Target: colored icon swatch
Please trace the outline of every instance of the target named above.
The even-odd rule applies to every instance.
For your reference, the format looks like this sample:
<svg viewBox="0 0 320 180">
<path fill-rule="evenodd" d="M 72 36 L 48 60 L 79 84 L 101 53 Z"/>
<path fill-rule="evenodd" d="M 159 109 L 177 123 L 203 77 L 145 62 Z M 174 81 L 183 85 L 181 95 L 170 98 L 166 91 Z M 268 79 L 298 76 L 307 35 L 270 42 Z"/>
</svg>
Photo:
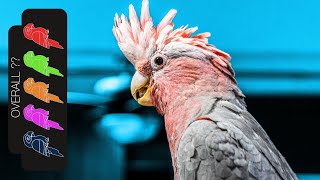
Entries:
<svg viewBox="0 0 320 180">
<path fill-rule="evenodd" d="M 21 164 L 24 170 L 39 171 L 62 170 L 66 167 L 67 161 L 67 121 L 68 117 L 67 112 L 67 21 L 67 15 L 65 11 L 61 9 L 27 9 L 22 14 L 22 25 L 12 26 L 9 31 L 8 56 L 8 110 L 9 114 L 8 119 L 8 144 L 10 152 L 21 155 Z"/>
<path fill-rule="evenodd" d="M 49 84 L 47 84 L 43 82 L 35 82 L 33 78 L 28 78 L 28 79 L 24 81 L 23 86 L 25 92 L 31 95 L 32 95 L 40 100 L 45 101 L 43 102 L 49 103 L 52 101 L 63 104 L 64 102 L 61 100 L 60 100 L 59 96 L 49 93 Z"/>
<path fill-rule="evenodd" d="M 46 137 L 42 135 L 35 135 L 33 131 L 28 131 L 23 137 L 23 142 L 26 147 L 30 148 L 44 156 L 49 157 L 52 155 L 60 157 L 64 157 L 59 151 L 58 149 L 51 147 L 49 147 L 49 138 Z"/>
<path fill-rule="evenodd" d="M 42 55 L 35 55 L 33 51 L 28 51 L 23 57 L 23 59 L 24 63 L 27 67 L 32 68 L 36 71 L 44 75 L 49 77 L 50 75 L 50 74 L 58 76 L 63 77 L 63 73 L 62 75 L 59 70 L 55 68 L 49 66 L 49 58 Z"/>
<path fill-rule="evenodd" d="M 51 130 L 49 129 L 52 128 L 59 130 L 63 130 L 63 128 L 58 123 L 51 120 L 49 120 L 49 111 L 39 108 L 37 109 L 34 108 L 34 105 L 30 104 L 24 108 L 23 113 L 26 120 L 31 121 L 35 124 L 47 130 Z"/>
<path fill-rule="evenodd" d="M 26 38 L 33 41 L 39 45 L 48 49 L 50 49 L 51 46 L 56 48 L 63 49 L 64 49 L 60 44 L 59 42 L 55 41 L 56 40 L 49 39 L 49 30 L 46 29 L 42 27 L 38 27 L 36 28 L 33 23 L 29 23 L 24 27 L 23 31 L 25 38 Z"/>
</svg>

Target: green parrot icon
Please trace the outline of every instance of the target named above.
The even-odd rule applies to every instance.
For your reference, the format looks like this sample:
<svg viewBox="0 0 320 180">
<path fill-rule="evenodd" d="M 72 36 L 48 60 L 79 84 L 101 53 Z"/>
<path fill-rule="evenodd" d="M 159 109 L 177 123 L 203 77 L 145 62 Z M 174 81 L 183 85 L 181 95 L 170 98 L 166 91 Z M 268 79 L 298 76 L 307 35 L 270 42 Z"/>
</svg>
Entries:
<svg viewBox="0 0 320 180">
<path fill-rule="evenodd" d="M 49 57 L 46 57 L 42 55 L 35 55 L 33 51 L 29 51 L 23 56 L 24 63 L 27 67 L 32 68 L 36 71 L 44 75 L 49 77 L 50 75 L 51 74 L 62 77 L 64 77 L 63 74 L 60 73 L 58 69 L 48 66 Z"/>
</svg>

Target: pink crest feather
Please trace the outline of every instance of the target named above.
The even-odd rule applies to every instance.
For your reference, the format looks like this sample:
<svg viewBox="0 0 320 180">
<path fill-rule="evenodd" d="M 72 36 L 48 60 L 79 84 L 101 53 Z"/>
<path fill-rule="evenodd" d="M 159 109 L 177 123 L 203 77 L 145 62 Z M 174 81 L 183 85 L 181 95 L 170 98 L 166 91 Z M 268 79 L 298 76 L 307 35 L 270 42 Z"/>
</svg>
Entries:
<svg viewBox="0 0 320 180">
<path fill-rule="evenodd" d="M 156 28 L 154 25 L 149 10 L 149 4 L 148 0 L 143 0 L 140 18 L 140 22 L 133 5 L 129 5 L 129 20 L 122 14 L 120 18 L 116 13 L 114 20 L 113 32 L 118 42 L 120 48 L 128 60 L 134 65 L 139 61 L 145 61 L 152 56 L 154 52 L 162 50 L 166 45 L 172 42 L 177 42 L 194 46 L 200 48 L 208 53 L 211 53 L 214 58 L 210 61 L 221 70 L 232 77 L 234 76 L 234 72 L 231 67 L 230 61 L 230 56 L 226 53 L 216 48 L 215 46 L 208 44 L 208 39 L 211 34 L 207 32 L 191 36 L 198 29 L 197 27 L 189 28 L 187 26 L 183 26 L 177 29 L 173 30 L 173 25 L 172 21 L 176 15 L 177 11 L 173 9 L 170 10 Z"/>
</svg>

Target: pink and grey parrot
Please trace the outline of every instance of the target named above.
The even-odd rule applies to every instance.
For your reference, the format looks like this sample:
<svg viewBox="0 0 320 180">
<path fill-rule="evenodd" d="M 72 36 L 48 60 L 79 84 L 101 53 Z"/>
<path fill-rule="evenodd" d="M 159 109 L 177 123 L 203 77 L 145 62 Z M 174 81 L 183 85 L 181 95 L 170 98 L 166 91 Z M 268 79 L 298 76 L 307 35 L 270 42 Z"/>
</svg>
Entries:
<svg viewBox="0 0 320 180">
<path fill-rule="evenodd" d="M 154 25 L 149 12 L 148 0 L 143 0 L 140 21 L 133 6 L 129 5 L 129 20 L 123 15 L 115 15 L 113 32 L 124 55 L 134 66 L 136 70 L 131 83 L 131 92 L 135 100 L 140 104 L 146 106 L 153 106 L 163 115 L 172 158 L 175 180 L 181 180 L 246 179 L 294 180 L 298 178 L 290 167 L 285 159 L 277 149 L 263 129 L 251 114 L 247 111 L 243 93 L 239 88 L 235 79 L 235 75 L 230 63 L 230 55 L 208 43 L 209 33 L 204 33 L 192 35 L 198 27 L 190 28 L 185 26 L 175 29 L 172 21 L 177 11 L 171 9 L 157 26 Z"/>
</svg>

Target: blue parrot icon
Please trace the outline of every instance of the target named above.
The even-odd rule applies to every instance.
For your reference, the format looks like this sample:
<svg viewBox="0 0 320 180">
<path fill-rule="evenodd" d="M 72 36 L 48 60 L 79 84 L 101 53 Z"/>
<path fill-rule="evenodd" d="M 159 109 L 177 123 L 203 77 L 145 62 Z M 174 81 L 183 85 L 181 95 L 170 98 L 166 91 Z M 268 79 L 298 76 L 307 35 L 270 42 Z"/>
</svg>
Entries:
<svg viewBox="0 0 320 180">
<path fill-rule="evenodd" d="M 42 135 L 35 135 L 33 131 L 28 131 L 23 137 L 23 141 L 25 146 L 29 148 L 31 148 L 35 151 L 47 157 L 51 157 L 49 156 L 52 155 L 60 157 L 65 157 L 58 151 L 60 150 L 50 147 L 49 146 L 49 138 L 46 137 Z"/>
</svg>

